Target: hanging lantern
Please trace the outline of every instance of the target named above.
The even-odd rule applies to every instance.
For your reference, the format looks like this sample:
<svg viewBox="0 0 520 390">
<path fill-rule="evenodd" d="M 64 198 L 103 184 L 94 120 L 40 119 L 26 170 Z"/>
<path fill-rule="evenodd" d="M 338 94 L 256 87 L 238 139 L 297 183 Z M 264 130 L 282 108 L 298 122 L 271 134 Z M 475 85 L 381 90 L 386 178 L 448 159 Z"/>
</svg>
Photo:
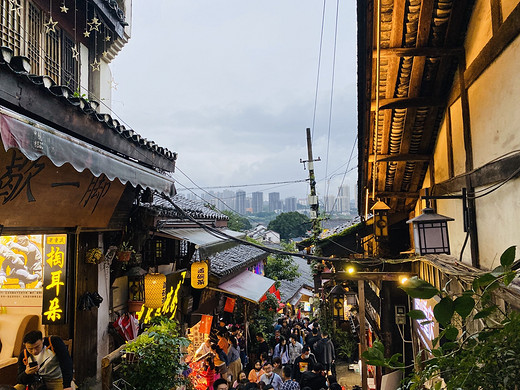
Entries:
<svg viewBox="0 0 520 390">
<path fill-rule="evenodd" d="M 346 290 L 340 285 L 335 285 L 329 293 L 329 297 L 332 298 L 331 302 L 332 304 L 333 316 L 334 320 L 335 318 L 338 322 L 344 319 L 344 299 L 346 294 Z"/>
<path fill-rule="evenodd" d="M 439 254 L 443 253 L 450 254 L 450 249 L 447 222 L 455 220 L 452 218 L 437 214 L 430 208 L 428 207 L 422 210 L 422 214 L 414 218 L 407 221 L 408 224 L 412 223 L 413 227 L 415 246 L 415 250 L 419 255 L 432 254 Z"/>
<path fill-rule="evenodd" d="M 191 286 L 196 289 L 201 289 L 205 288 L 208 284 L 208 263 L 202 261 L 192 263 L 191 268 Z"/>
<path fill-rule="evenodd" d="M 374 217 L 374 235 L 377 237 L 384 237 L 388 236 L 388 211 L 391 208 L 382 201 L 378 201 L 371 209 L 373 213 Z"/>
<path fill-rule="evenodd" d="M 162 307 L 164 301 L 166 289 L 166 276 L 162 274 L 158 273 L 152 273 L 145 276 L 145 306 L 153 309 Z"/>
</svg>

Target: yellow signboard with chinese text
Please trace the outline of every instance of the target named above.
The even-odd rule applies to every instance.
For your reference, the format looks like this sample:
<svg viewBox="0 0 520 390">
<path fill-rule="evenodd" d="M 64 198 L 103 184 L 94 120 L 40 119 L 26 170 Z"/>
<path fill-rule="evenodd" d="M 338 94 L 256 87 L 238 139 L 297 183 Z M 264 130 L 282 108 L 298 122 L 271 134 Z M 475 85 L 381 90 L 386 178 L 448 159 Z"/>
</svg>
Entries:
<svg viewBox="0 0 520 390">
<path fill-rule="evenodd" d="M 61 324 L 66 323 L 67 311 L 66 313 L 67 304 L 66 300 L 67 253 L 67 238 L 66 234 L 57 234 L 55 235 L 45 235 L 43 248 L 44 250 L 44 278 L 43 289 L 42 324 Z"/>
<path fill-rule="evenodd" d="M 194 262 L 191 266 L 191 286 L 196 289 L 200 289 L 205 288 L 208 284 L 208 264 L 205 262 Z"/>
</svg>

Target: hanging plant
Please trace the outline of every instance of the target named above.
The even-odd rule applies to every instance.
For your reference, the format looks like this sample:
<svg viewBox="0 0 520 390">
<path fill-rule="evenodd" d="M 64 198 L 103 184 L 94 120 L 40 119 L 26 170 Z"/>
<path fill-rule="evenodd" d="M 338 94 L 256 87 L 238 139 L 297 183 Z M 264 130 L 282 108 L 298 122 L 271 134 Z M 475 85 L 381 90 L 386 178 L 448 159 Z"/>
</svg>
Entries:
<svg viewBox="0 0 520 390">
<path fill-rule="evenodd" d="M 135 253 L 133 246 L 130 245 L 128 241 L 123 241 L 119 247 L 118 249 L 117 256 L 118 261 L 124 262 L 128 262 L 130 259 L 133 253 Z"/>
<path fill-rule="evenodd" d="M 93 248 L 87 251 L 85 259 L 86 263 L 94 264 L 98 264 L 102 263 L 105 259 L 105 258 L 101 249 L 99 248 Z"/>
</svg>

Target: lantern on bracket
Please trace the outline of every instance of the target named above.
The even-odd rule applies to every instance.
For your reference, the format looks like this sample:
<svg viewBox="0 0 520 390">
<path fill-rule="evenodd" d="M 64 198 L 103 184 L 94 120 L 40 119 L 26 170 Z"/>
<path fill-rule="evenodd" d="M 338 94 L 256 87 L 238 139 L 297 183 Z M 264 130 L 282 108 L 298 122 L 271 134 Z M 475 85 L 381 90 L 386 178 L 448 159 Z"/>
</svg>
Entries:
<svg viewBox="0 0 520 390">
<path fill-rule="evenodd" d="M 413 224 L 413 228 L 415 245 L 415 250 L 419 255 L 432 254 L 450 254 L 449 237 L 447 223 L 449 221 L 453 221 L 455 219 L 441 215 L 436 214 L 432 208 L 427 207 L 422 210 L 422 214 L 414 218 L 407 221 L 407 223 Z"/>
<path fill-rule="evenodd" d="M 346 294 L 346 290 L 340 285 L 335 285 L 332 289 L 329 294 L 331 298 L 333 317 L 335 319 L 339 322 L 344 318 L 344 299 Z"/>
<path fill-rule="evenodd" d="M 388 237 L 388 211 L 391 208 L 383 202 L 379 200 L 379 201 L 375 203 L 371 210 L 374 216 L 374 234 L 377 238 L 384 237 Z"/>
</svg>

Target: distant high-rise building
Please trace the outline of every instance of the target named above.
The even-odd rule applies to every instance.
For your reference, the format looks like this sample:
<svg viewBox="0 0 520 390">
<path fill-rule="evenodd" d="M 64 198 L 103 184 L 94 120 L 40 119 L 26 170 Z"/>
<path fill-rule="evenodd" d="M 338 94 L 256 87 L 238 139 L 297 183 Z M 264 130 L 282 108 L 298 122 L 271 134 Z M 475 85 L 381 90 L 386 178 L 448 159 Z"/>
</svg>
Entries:
<svg viewBox="0 0 520 390">
<path fill-rule="evenodd" d="M 246 195 L 245 191 L 241 190 L 240 190 L 236 192 L 235 205 L 235 211 L 240 214 L 243 215 L 245 214 L 246 205 L 245 200 L 246 202 Z"/>
<path fill-rule="evenodd" d="M 262 212 L 263 208 L 263 192 L 253 192 L 252 195 L 252 207 L 253 213 L 257 213 Z"/>
<path fill-rule="evenodd" d="M 296 207 L 297 201 L 296 197 L 288 197 L 290 198 L 286 198 L 284 204 L 284 211 L 287 212 L 292 212 L 297 210 L 297 205 Z"/>
<path fill-rule="evenodd" d="M 234 209 L 235 205 L 235 192 L 228 190 L 224 190 L 219 196 L 221 208 L 217 206 L 219 210 L 223 211 L 228 210 Z"/>
<path fill-rule="evenodd" d="M 335 196 L 330 195 L 325 197 L 324 198 L 324 211 L 327 213 L 332 213 L 337 211 L 338 209 L 338 204 Z"/>
<path fill-rule="evenodd" d="M 277 210 L 281 210 L 282 206 L 281 208 L 280 193 L 278 192 L 271 192 L 273 193 L 269 193 L 269 212 L 274 212 Z"/>
<path fill-rule="evenodd" d="M 337 203 L 338 205 L 337 210 L 341 213 L 350 213 L 350 189 L 348 185 L 344 185 L 338 188 L 338 196 Z"/>
</svg>

